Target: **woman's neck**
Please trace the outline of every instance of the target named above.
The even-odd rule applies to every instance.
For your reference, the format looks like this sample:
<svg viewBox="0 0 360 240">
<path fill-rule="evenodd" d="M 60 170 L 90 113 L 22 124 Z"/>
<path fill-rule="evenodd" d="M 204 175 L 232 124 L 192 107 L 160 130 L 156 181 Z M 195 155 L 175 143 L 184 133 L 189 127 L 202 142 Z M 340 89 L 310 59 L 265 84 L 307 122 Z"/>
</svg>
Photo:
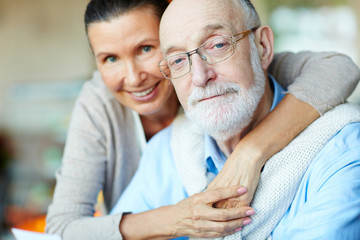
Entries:
<svg viewBox="0 0 360 240">
<path fill-rule="evenodd" d="M 155 113 L 147 115 L 140 115 L 141 123 L 142 123 L 145 135 L 147 141 L 158 132 L 170 125 L 176 116 L 180 105 L 176 95 L 174 91 L 173 93 L 161 109 Z"/>
</svg>

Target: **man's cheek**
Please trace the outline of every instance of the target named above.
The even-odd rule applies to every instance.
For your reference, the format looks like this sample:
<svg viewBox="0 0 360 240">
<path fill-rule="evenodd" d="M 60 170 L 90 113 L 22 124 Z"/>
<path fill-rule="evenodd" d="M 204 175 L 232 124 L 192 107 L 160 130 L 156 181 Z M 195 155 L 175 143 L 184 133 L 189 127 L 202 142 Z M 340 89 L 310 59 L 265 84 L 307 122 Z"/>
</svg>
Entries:
<svg viewBox="0 0 360 240">
<path fill-rule="evenodd" d="M 188 111 L 189 105 L 188 107 L 188 102 L 189 96 L 186 94 L 182 94 L 182 95 L 179 99 L 180 103 L 186 111 L 187 109 Z"/>
<path fill-rule="evenodd" d="M 186 88 L 184 84 L 181 84 L 173 82 L 173 83 L 176 93 L 181 105 L 185 108 L 183 109 L 187 109 L 187 104 L 188 98 L 190 94 L 190 92 Z"/>
</svg>

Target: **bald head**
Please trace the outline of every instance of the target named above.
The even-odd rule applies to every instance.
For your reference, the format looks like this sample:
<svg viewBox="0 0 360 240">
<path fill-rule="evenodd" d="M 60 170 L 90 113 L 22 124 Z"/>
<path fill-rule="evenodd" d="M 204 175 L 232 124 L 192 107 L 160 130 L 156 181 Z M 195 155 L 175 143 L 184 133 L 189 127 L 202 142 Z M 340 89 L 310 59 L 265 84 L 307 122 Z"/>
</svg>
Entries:
<svg viewBox="0 0 360 240">
<path fill-rule="evenodd" d="M 211 28 L 222 28 L 227 30 L 228 35 L 230 35 L 245 29 L 250 29 L 256 26 L 260 26 L 260 20 L 253 6 L 250 1 L 246 0 L 173 0 L 163 15 L 160 26 L 160 39 L 164 56 L 166 56 L 173 52 L 175 46 L 179 46 L 178 41 L 190 41 L 185 35 L 194 35 L 199 29 L 193 26 L 204 25 L 204 30 L 200 33 L 206 38 L 207 33 L 212 33 Z"/>
<path fill-rule="evenodd" d="M 174 49 L 175 46 L 180 46 L 180 42 L 188 41 L 189 40 L 187 36 L 193 36 L 198 30 L 198 24 L 201 24 L 203 29 L 200 35 L 205 35 L 209 32 L 211 32 L 211 28 L 227 27 L 230 31 L 235 28 L 229 20 L 234 15 L 231 10 L 233 2 L 232 0 L 198 0 L 194 1 L 190 0 L 173 0 L 171 3 L 165 12 L 164 12 L 160 26 L 160 40 L 163 44 L 162 49 L 164 56 L 166 56 L 175 50 L 181 50 L 179 49 Z M 237 22 L 237 25 L 241 25 L 244 21 Z M 199 39 L 198 45 L 203 40 Z"/>
</svg>

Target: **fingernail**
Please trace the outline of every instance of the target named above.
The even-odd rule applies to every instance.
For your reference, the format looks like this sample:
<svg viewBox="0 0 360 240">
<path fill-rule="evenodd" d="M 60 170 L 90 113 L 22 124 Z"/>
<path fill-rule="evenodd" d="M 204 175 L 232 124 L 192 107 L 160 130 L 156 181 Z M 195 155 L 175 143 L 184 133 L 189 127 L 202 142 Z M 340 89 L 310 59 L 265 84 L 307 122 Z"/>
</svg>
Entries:
<svg viewBox="0 0 360 240">
<path fill-rule="evenodd" d="M 247 219 L 243 221 L 243 225 L 246 225 L 251 223 L 253 221 L 251 219 Z"/>
<path fill-rule="evenodd" d="M 237 189 L 238 193 L 241 194 L 245 193 L 247 190 L 245 187 L 241 187 Z"/>
<path fill-rule="evenodd" d="M 243 228 L 239 228 L 235 229 L 235 232 L 241 231 L 242 229 Z"/>
<path fill-rule="evenodd" d="M 246 213 L 247 216 L 253 215 L 255 212 L 255 210 L 251 209 L 249 210 L 247 210 Z"/>
</svg>

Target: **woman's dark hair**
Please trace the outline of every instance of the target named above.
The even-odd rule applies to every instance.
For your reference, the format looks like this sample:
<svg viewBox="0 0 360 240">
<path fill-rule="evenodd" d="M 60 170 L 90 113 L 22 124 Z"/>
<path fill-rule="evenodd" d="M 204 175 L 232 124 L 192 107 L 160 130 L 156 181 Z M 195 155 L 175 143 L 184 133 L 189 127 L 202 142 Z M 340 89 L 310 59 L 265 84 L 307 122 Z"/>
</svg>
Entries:
<svg viewBox="0 0 360 240">
<path fill-rule="evenodd" d="M 128 12 L 145 6 L 149 6 L 153 8 L 154 12 L 160 19 L 163 13 L 168 5 L 169 4 L 167 0 L 91 0 L 88 4 L 86 9 L 84 18 L 86 34 L 88 34 L 88 27 L 91 23 L 111 20 L 112 18 L 120 16 Z"/>
</svg>

